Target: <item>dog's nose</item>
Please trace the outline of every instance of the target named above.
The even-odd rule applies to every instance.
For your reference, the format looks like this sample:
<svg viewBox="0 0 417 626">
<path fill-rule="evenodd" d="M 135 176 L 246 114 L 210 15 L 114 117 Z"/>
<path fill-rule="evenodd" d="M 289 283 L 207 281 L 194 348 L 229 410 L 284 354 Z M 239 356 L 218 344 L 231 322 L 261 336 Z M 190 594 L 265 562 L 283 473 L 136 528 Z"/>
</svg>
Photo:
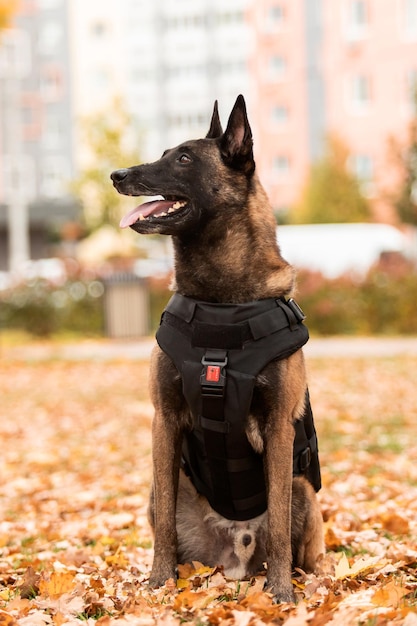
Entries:
<svg viewBox="0 0 417 626">
<path fill-rule="evenodd" d="M 242 538 L 242 544 L 246 547 L 250 545 L 252 541 L 252 536 L 249 534 L 244 534 Z"/>
<path fill-rule="evenodd" d="M 119 183 L 117 182 L 122 182 L 126 177 L 128 173 L 128 169 L 127 168 L 123 168 L 112 172 L 110 176 L 113 181 L 114 182 Z"/>
</svg>

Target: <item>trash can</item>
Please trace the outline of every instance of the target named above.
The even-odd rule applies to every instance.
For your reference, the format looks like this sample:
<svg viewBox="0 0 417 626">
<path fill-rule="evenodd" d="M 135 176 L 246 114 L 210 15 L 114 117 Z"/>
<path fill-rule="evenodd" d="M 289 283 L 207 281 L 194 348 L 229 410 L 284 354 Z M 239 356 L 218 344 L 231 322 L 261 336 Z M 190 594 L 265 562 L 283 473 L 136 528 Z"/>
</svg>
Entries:
<svg viewBox="0 0 417 626">
<path fill-rule="evenodd" d="M 149 335 L 149 292 L 144 280 L 131 273 L 119 273 L 111 276 L 104 281 L 105 290 L 104 293 L 104 315 L 106 336 L 113 338 L 134 338 Z"/>
</svg>

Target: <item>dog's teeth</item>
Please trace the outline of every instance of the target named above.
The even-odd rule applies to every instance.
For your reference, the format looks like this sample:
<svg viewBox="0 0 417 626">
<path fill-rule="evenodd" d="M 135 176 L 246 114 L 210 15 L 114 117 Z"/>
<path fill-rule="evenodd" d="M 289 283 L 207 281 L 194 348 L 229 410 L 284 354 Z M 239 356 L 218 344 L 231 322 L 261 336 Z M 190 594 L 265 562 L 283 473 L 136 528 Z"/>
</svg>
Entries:
<svg viewBox="0 0 417 626">
<path fill-rule="evenodd" d="M 174 213 L 175 212 L 175 208 L 174 207 L 170 207 L 168 210 L 168 214 Z"/>
<path fill-rule="evenodd" d="M 176 201 L 175 204 L 174 203 L 172 207 L 174 210 L 177 209 L 182 208 L 187 203 L 180 201 Z"/>
<path fill-rule="evenodd" d="M 139 216 L 139 220 L 141 221 L 145 220 L 145 216 L 141 214 Z"/>
<path fill-rule="evenodd" d="M 159 215 L 159 217 L 163 217 L 167 216 L 167 212 L 163 212 L 163 213 Z"/>
</svg>

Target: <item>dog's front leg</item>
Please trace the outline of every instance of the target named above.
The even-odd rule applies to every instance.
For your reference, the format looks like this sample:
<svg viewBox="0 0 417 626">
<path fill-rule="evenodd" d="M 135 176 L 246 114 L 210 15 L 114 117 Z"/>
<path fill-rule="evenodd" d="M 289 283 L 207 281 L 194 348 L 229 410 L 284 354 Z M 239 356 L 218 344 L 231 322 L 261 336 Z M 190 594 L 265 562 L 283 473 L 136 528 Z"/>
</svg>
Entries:
<svg viewBox="0 0 417 626">
<path fill-rule="evenodd" d="M 278 420 L 278 422 L 272 425 L 265 447 L 265 466 L 268 489 L 268 525 L 267 548 L 267 589 L 273 594 L 275 602 L 294 602 L 294 596 L 291 578 L 292 560 L 291 537 L 292 456 L 294 429 L 292 423 L 288 420 Z"/>
<path fill-rule="evenodd" d="M 167 420 L 160 414 L 156 413 L 154 418 L 152 431 L 153 439 L 153 476 L 152 513 L 154 529 L 154 558 L 149 583 L 151 587 L 160 587 L 170 578 L 176 578 L 177 555 L 176 506 L 181 447 L 181 433 L 174 421 Z"/>
<path fill-rule="evenodd" d="M 266 588 L 274 595 L 275 602 L 294 602 L 294 594 L 291 579 L 292 556 L 291 545 L 291 502 L 292 480 L 292 450 L 294 438 L 294 428 L 290 421 L 279 420 L 278 423 L 273 424 L 270 435 L 267 439 L 265 450 L 265 468 L 267 477 L 268 493 L 268 525 L 267 548 L 267 579 Z"/>
<path fill-rule="evenodd" d="M 154 531 L 154 559 L 149 584 L 153 587 L 161 586 L 170 578 L 175 578 L 177 562 L 176 503 L 177 496 L 182 437 L 186 417 L 181 379 L 173 363 L 157 346 L 152 355 L 150 373 L 150 389 L 155 411 L 152 428 L 153 485 L 149 513 L 150 520 Z"/>
</svg>

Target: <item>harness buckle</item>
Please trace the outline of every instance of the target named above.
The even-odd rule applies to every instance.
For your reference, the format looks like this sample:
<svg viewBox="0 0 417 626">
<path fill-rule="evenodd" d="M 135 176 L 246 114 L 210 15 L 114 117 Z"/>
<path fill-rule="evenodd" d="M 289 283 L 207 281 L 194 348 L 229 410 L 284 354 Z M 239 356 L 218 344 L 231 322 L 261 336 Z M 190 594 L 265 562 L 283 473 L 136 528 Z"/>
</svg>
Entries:
<svg viewBox="0 0 417 626">
<path fill-rule="evenodd" d="M 226 381 L 226 375 L 225 368 L 228 361 L 227 352 L 215 350 L 207 350 L 202 359 L 203 370 L 200 379 L 201 390 L 203 396 L 209 396 L 222 397 L 224 393 Z"/>
<path fill-rule="evenodd" d="M 293 298 L 290 298 L 286 301 L 287 307 L 288 305 L 298 320 L 299 322 L 303 322 L 306 318 L 306 316 L 301 308 L 298 304 Z"/>
</svg>

